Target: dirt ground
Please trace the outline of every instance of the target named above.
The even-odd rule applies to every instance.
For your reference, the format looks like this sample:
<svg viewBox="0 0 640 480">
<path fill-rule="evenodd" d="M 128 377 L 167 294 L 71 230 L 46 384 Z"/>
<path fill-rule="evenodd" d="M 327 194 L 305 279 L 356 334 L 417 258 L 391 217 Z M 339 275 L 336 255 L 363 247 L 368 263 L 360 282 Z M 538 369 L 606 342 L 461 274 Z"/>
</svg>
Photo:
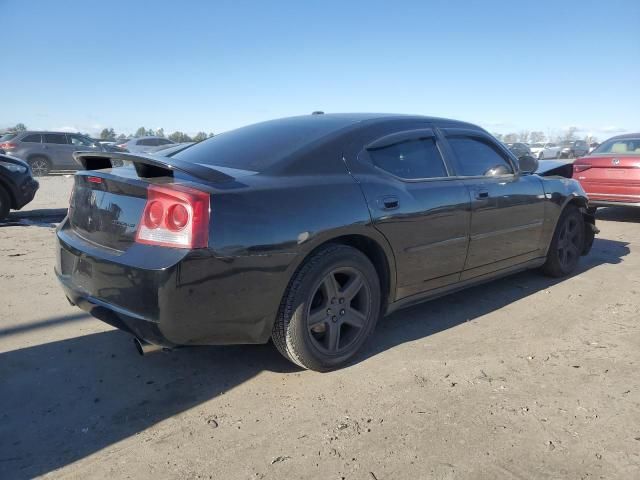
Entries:
<svg viewBox="0 0 640 480">
<path fill-rule="evenodd" d="M 0 479 L 20 479 L 46 475 L 53 478 L 218 479 L 530 479 L 640 478 L 640 211 L 607 208 L 598 213 L 599 234 L 591 254 L 583 259 L 576 276 L 557 282 L 530 271 L 405 310 L 382 320 L 373 339 L 351 367 L 325 374 L 299 370 L 279 356 L 271 345 L 184 349 L 139 357 L 130 338 L 68 305 L 53 275 L 55 223 L 68 198 L 70 178 L 45 178 L 35 203 L 0 230 Z"/>
</svg>

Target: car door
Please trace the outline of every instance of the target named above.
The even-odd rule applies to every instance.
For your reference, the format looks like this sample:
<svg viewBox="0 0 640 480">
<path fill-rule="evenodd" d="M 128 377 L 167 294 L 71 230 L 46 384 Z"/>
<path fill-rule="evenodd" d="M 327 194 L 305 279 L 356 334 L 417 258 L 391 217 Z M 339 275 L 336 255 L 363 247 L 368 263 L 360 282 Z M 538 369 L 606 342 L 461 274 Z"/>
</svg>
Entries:
<svg viewBox="0 0 640 480">
<path fill-rule="evenodd" d="M 65 159 L 68 165 L 72 168 L 77 168 L 78 164 L 73 157 L 73 153 L 81 151 L 98 151 L 102 149 L 89 138 L 79 134 L 66 134 L 69 142 Z"/>
<path fill-rule="evenodd" d="M 66 135 L 63 133 L 43 133 L 43 147 L 47 153 L 47 155 L 52 162 L 52 169 L 68 168 L 70 167 L 70 163 L 68 159 L 69 155 L 69 146 Z"/>
<path fill-rule="evenodd" d="M 468 191 L 462 183 L 449 175 L 449 168 L 441 151 L 440 142 L 432 128 L 421 128 L 384 135 L 370 142 L 357 157 L 361 164 L 368 166 L 368 170 L 351 169 L 352 173 L 362 188 L 368 204 L 374 226 L 386 237 L 394 253 L 396 263 L 397 279 L 396 300 L 457 282 L 463 269 L 467 251 L 470 214 L 470 200 Z"/>
<path fill-rule="evenodd" d="M 545 196 L 541 180 L 535 175 L 520 175 L 516 159 L 490 136 L 481 131 L 451 128 L 443 131 L 458 177 L 468 190 L 471 197 L 472 209 L 469 235 L 470 239 L 468 253 L 461 279 L 464 280 L 522 263 L 538 256 L 545 217 Z"/>
</svg>

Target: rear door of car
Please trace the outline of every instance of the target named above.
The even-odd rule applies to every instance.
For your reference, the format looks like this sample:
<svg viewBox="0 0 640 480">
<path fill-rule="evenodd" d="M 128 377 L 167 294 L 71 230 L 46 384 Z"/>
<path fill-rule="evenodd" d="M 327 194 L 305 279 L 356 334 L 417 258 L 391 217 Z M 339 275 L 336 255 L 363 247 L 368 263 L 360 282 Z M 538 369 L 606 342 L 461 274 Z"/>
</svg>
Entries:
<svg viewBox="0 0 640 480">
<path fill-rule="evenodd" d="M 34 156 L 41 155 L 45 155 L 44 145 L 42 142 L 42 134 L 38 133 L 27 133 L 22 136 L 17 138 L 14 140 L 18 145 L 15 151 L 10 153 L 24 160 L 27 160 Z"/>
<path fill-rule="evenodd" d="M 450 155 L 458 178 L 468 190 L 472 203 L 469 249 L 462 276 L 463 280 L 502 269 L 538 257 L 545 216 L 545 196 L 541 180 L 535 175 L 520 175 L 515 159 L 490 136 L 481 131 L 453 128 L 441 130 L 446 138 L 447 151 Z"/>
<path fill-rule="evenodd" d="M 48 155 L 52 162 L 52 168 L 69 168 L 70 163 L 67 158 L 70 154 L 69 149 L 69 144 L 66 135 L 63 133 L 43 133 L 43 139 L 44 147 Z"/>
<path fill-rule="evenodd" d="M 450 176 L 449 167 L 441 151 L 440 141 L 432 128 L 422 128 L 400 131 L 372 139 L 358 155 L 358 162 L 369 166 L 369 171 L 359 171 L 352 169 L 352 173 L 363 189 L 375 227 L 386 237 L 394 252 L 397 275 L 397 299 L 406 297 L 457 282 L 463 269 L 467 251 L 470 214 L 470 195 L 463 183 Z"/>
<path fill-rule="evenodd" d="M 68 149 L 68 154 L 65 158 L 68 162 L 69 166 L 73 168 L 77 168 L 78 164 L 73 157 L 73 153 L 81 151 L 99 151 L 102 149 L 96 143 L 89 138 L 85 136 L 78 134 L 67 134 L 69 144 Z"/>
</svg>

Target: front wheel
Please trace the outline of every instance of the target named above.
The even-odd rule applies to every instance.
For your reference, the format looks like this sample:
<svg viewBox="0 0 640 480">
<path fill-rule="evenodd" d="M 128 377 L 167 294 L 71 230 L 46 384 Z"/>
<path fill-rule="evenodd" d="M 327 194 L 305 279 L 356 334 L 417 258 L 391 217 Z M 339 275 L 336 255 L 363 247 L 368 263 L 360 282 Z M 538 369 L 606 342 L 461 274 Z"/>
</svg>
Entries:
<svg viewBox="0 0 640 480">
<path fill-rule="evenodd" d="M 325 371 L 343 366 L 362 346 L 374 329 L 380 314 L 381 297 L 380 282 L 375 268 L 366 256 L 355 248 L 338 244 L 329 244 L 312 255 L 294 275 L 284 295 L 272 333 L 273 342 L 281 353 L 291 361 L 307 369 Z"/>
<path fill-rule="evenodd" d="M 585 239 L 584 219 L 582 214 L 579 209 L 571 205 L 565 208 L 560 217 L 549 248 L 546 261 L 542 268 L 543 272 L 548 275 L 554 277 L 563 277 L 569 275 L 576 267 L 584 249 Z"/>
</svg>

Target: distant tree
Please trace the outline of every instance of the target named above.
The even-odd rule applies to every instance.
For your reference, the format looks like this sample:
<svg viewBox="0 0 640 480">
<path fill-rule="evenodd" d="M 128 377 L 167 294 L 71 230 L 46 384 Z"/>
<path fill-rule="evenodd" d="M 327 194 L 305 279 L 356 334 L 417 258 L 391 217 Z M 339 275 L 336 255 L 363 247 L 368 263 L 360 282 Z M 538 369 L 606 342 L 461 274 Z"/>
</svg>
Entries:
<svg viewBox="0 0 640 480">
<path fill-rule="evenodd" d="M 546 137 L 544 133 L 540 131 L 533 131 L 532 133 L 531 131 L 530 139 L 532 143 L 540 143 L 545 141 Z"/>
<path fill-rule="evenodd" d="M 209 138 L 215 137 L 214 136 L 215 134 L 213 132 L 209 132 L 208 137 Z"/>
<path fill-rule="evenodd" d="M 199 132 L 193 137 L 193 141 L 198 142 L 202 141 L 208 138 L 206 132 L 201 132 L 203 131 Z"/>
<path fill-rule="evenodd" d="M 141 127 L 137 129 L 134 135 L 136 138 L 146 136 L 147 129 L 146 131 L 145 127 Z"/>
<path fill-rule="evenodd" d="M 560 138 L 564 141 L 568 141 L 575 140 L 576 136 L 577 128 L 573 126 L 567 128 L 563 131 L 562 138 Z"/>
<path fill-rule="evenodd" d="M 508 133 L 503 136 L 503 141 L 506 143 L 513 143 L 518 141 L 518 134 L 514 133 Z"/>
<path fill-rule="evenodd" d="M 156 132 L 156 136 L 164 138 L 165 136 L 164 130 L 163 128 L 159 128 Z"/>
<path fill-rule="evenodd" d="M 15 125 L 12 130 L 18 132 L 22 132 L 27 130 L 27 129 L 26 125 L 22 123 L 19 123 Z"/>
<path fill-rule="evenodd" d="M 171 134 L 167 137 L 171 140 L 178 143 L 187 142 L 188 142 L 192 141 L 191 137 L 184 133 L 179 131 L 176 131 Z"/>
<path fill-rule="evenodd" d="M 147 129 L 145 135 L 148 136 L 155 136 L 155 133 L 153 129 Z"/>
<path fill-rule="evenodd" d="M 117 140 L 123 142 L 127 140 L 127 137 L 123 134 L 122 133 L 117 136 Z"/>
<path fill-rule="evenodd" d="M 518 137 L 519 137 L 519 141 L 523 143 L 529 143 L 530 133 L 528 130 L 523 130 L 519 132 Z"/>
<path fill-rule="evenodd" d="M 497 140 L 502 141 L 503 137 L 503 135 L 499 133 L 495 132 L 491 134 L 497 139 Z"/>
<path fill-rule="evenodd" d="M 101 131 L 100 135 L 100 139 L 105 140 L 115 140 L 116 136 L 116 134 L 113 128 L 105 128 Z"/>
</svg>

